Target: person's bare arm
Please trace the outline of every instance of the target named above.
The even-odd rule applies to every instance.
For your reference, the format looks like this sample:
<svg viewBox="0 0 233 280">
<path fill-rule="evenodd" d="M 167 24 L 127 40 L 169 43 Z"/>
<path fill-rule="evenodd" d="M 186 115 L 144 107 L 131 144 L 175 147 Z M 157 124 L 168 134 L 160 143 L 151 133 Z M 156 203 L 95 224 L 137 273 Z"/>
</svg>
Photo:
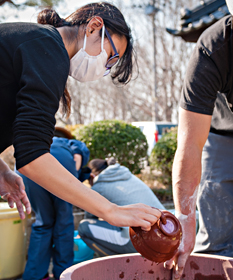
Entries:
<svg viewBox="0 0 233 280">
<path fill-rule="evenodd" d="M 25 191 L 25 187 L 22 178 L 10 169 L 6 163 L 1 159 L 0 160 L 0 194 L 4 200 L 7 200 L 10 207 L 13 208 L 15 203 L 19 213 L 21 219 L 24 219 L 25 217 L 23 206 L 24 205 L 28 214 L 31 212 L 31 206 Z"/>
<path fill-rule="evenodd" d="M 125 226 L 139 226 L 146 230 L 150 230 L 152 224 L 156 222 L 161 215 L 160 211 L 143 204 L 139 204 L 123 206 L 118 206 L 110 202 L 105 198 L 96 192 L 90 189 L 84 185 L 70 173 L 50 154 L 46 153 L 18 170 L 19 172 L 26 176 L 55 195 L 66 201 L 83 209 L 105 220 L 112 225 L 124 227 Z"/>
<path fill-rule="evenodd" d="M 202 150 L 208 136 L 211 122 L 211 116 L 207 115 L 190 112 L 180 108 L 179 114 L 178 143 L 173 165 L 173 174 L 172 178 L 173 182 L 173 196 L 175 205 L 176 215 L 179 219 L 181 223 L 183 231 L 182 241 L 177 254 L 176 254 L 175 258 L 165 263 L 165 266 L 170 269 L 174 266 L 173 273 L 173 279 L 180 279 L 187 259 L 193 249 L 195 244 L 196 228 L 196 202 L 198 187 L 201 177 L 201 160 Z"/>
<path fill-rule="evenodd" d="M 76 170 L 79 170 L 81 168 L 82 160 L 82 156 L 79 154 L 74 154 L 74 160 L 76 164 Z"/>
</svg>

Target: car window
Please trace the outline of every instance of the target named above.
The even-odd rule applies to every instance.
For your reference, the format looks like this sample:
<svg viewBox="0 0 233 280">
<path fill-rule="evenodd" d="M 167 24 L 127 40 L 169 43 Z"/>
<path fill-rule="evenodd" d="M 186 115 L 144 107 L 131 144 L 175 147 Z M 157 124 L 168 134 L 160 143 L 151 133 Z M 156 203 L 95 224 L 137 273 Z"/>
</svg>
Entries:
<svg viewBox="0 0 233 280">
<path fill-rule="evenodd" d="M 175 124 L 157 124 L 158 132 L 159 136 L 160 135 L 167 133 L 168 130 L 172 127 L 178 126 Z"/>
</svg>

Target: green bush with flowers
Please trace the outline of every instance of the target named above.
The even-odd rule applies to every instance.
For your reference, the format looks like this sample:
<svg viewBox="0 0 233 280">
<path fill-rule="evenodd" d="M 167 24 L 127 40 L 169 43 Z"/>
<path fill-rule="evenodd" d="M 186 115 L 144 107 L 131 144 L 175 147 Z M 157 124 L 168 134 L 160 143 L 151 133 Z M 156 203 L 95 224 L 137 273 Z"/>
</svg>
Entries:
<svg viewBox="0 0 233 280">
<path fill-rule="evenodd" d="M 135 174 L 139 173 L 142 167 L 142 161 L 146 158 L 148 146 L 146 138 L 139 128 L 125 122 L 117 120 L 105 120 L 103 121 L 94 122 L 88 125 L 83 126 L 77 129 L 74 134 L 77 139 L 84 142 L 90 150 L 90 160 L 95 158 L 106 159 L 104 158 L 114 157 L 120 164 L 129 168 L 129 170 Z"/>
</svg>

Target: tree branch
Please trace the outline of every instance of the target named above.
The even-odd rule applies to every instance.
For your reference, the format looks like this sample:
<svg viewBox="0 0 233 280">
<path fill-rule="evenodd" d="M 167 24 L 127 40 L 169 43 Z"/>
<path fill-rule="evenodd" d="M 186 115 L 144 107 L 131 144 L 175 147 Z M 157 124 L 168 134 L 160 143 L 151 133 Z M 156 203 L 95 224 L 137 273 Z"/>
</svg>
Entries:
<svg viewBox="0 0 233 280">
<path fill-rule="evenodd" d="M 0 0 L 0 6 L 1 6 L 7 2 L 11 4 L 16 7 L 19 7 L 21 5 L 16 4 L 11 0 Z"/>
</svg>

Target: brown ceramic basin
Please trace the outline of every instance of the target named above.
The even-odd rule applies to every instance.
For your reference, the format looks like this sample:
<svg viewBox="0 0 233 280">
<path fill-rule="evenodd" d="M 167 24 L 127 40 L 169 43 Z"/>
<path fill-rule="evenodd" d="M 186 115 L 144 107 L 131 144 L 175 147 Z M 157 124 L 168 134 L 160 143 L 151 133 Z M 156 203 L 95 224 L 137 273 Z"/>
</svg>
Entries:
<svg viewBox="0 0 233 280">
<path fill-rule="evenodd" d="M 72 266 L 63 272 L 60 278 L 62 280 L 117 280 L 121 279 L 126 280 L 172 280 L 171 271 L 164 268 L 162 263 L 157 265 L 157 264 L 142 257 L 139 253 L 133 254 L 119 255 L 94 259 Z M 189 258 L 186 264 L 182 278 L 182 280 L 233 280 L 233 258 L 224 257 L 200 254 L 192 254 Z"/>
</svg>

